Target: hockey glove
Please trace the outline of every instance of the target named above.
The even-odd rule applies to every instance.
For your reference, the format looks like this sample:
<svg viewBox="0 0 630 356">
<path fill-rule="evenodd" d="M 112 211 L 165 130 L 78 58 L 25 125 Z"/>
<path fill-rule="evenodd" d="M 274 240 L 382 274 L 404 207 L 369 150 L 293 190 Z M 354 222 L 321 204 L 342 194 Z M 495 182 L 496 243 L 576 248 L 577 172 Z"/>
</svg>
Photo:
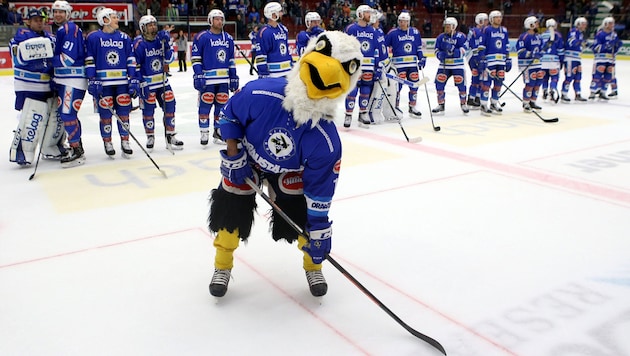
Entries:
<svg viewBox="0 0 630 356">
<path fill-rule="evenodd" d="M 132 98 L 136 98 L 140 93 L 141 89 L 140 88 L 140 83 L 139 79 L 135 78 L 131 78 L 129 81 L 129 85 L 128 92 L 131 96 Z"/>
<path fill-rule="evenodd" d="M 220 150 L 221 160 L 221 174 L 231 182 L 237 185 L 241 185 L 246 184 L 245 178 L 253 179 L 253 172 L 248 162 L 245 150 L 241 148 L 237 154 L 233 156 L 227 156 L 227 150 Z"/>
<path fill-rule="evenodd" d="M 532 52 L 532 58 L 537 59 L 538 59 L 542 58 L 543 54 L 537 46 Z"/>
<path fill-rule="evenodd" d="M 484 72 L 487 67 L 487 60 L 484 58 L 480 59 L 479 58 L 478 65 L 478 72 L 480 73 Z"/>
<path fill-rule="evenodd" d="M 230 77 L 229 84 L 229 89 L 231 92 L 235 92 L 238 90 L 239 86 L 239 77 L 237 76 L 232 76 L 234 77 Z"/>
<path fill-rule="evenodd" d="M 199 91 L 201 92 L 205 91 L 206 84 L 206 80 L 204 75 L 202 74 L 196 74 L 193 76 L 194 84 L 194 88 Z"/>
<path fill-rule="evenodd" d="M 319 230 L 309 231 L 309 243 L 303 246 L 302 249 L 309 254 L 314 264 L 321 264 L 325 260 L 326 256 L 330 253 L 331 249 L 331 241 L 332 231 L 330 227 L 323 229 Z"/>
<path fill-rule="evenodd" d="M 422 56 L 424 57 L 419 58 L 418 63 L 418 65 L 419 69 L 423 69 L 426 65 L 426 57 Z"/>
<path fill-rule="evenodd" d="M 446 57 L 446 52 L 442 51 L 437 51 L 436 54 L 437 59 L 441 62 L 445 62 L 444 61 Z"/>
<path fill-rule="evenodd" d="M 163 43 L 167 44 L 169 43 L 171 39 L 170 34 L 171 33 L 165 30 L 162 30 L 158 32 L 156 38 L 161 42 L 165 42 Z"/>
<path fill-rule="evenodd" d="M 509 72 L 512 68 L 512 60 L 511 58 L 507 58 L 506 61 L 506 71 Z"/>
<path fill-rule="evenodd" d="M 88 93 L 94 97 L 99 98 L 103 95 L 103 90 L 102 81 L 94 78 L 88 80 Z"/>
</svg>

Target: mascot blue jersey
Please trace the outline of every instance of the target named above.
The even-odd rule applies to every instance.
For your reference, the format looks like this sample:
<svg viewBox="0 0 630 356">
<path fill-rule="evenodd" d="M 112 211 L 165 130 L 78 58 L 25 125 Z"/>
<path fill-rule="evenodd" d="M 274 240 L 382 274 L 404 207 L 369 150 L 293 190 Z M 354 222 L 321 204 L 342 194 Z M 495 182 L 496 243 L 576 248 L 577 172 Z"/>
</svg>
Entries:
<svg viewBox="0 0 630 356">
<path fill-rule="evenodd" d="M 163 83 L 164 72 L 163 63 L 168 64 L 174 61 L 174 53 L 171 47 L 166 42 L 163 46 L 161 41 L 156 38 L 152 40 L 143 39 L 139 40 L 134 40 L 134 56 L 140 70 L 135 74 L 141 81 L 145 85 L 149 86 L 150 90 L 160 88 L 164 85 L 168 85 L 168 79 Z M 163 48 L 165 53 L 163 53 Z"/>
<path fill-rule="evenodd" d="M 194 39 L 191 52 L 191 60 L 194 74 L 203 74 L 206 80 L 206 84 L 215 84 L 228 83 L 230 77 L 236 76 L 236 70 L 234 58 L 234 42 L 232 36 L 223 31 L 217 35 L 207 30 L 197 33 Z"/>
<path fill-rule="evenodd" d="M 136 63 L 133 53 L 132 43 L 130 37 L 121 31 L 116 31 L 112 33 L 106 33 L 100 30 L 89 33 L 86 39 L 86 73 L 88 78 L 97 78 L 103 81 L 103 86 L 118 85 L 128 85 L 128 77 L 135 77 Z"/>
<path fill-rule="evenodd" d="M 282 105 L 287 80 L 283 78 L 266 78 L 250 82 L 231 98 L 221 112 L 220 119 L 220 128 L 223 139 L 241 139 L 250 159 L 265 173 L 278 173 L 303 170 L 303 189 L 307 204 L 307 224 L 326 229 L 330 224 L 328 214 L 339 173 L 341 154 L 341 143 L 334 122 L 321 119 L 313 128 L 310 121 L 298 127 L 291 113 L 284 109 Z"/>
</svg>

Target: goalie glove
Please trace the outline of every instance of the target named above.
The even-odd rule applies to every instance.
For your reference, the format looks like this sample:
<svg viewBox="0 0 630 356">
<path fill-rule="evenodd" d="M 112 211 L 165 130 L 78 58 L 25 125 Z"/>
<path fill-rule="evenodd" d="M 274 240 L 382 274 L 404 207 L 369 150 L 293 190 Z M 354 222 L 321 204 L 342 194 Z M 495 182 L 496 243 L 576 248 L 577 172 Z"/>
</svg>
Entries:
<svg viewBox="0 0 630 356">
<path fill-rule="evenodd" d="M 302 247 L 302 250 L 308 253 L 312 260 L 314 264 L 320 264 L 324 261 L 331 250 L 331 244 L 332 230 L 330 226 L 326 228 L 317 230 L 313 230 L 309 231 L 309 243 L 308 243 Z"/>
<path fill-rule="evenodd" d="M 245 178 L 253 179 L 254 177 L 252 169 L 248 162 L 245 150 L 241 148 L 237 154 L 233 156 L 228 156 L 225 149 L 220 151 L 221 159 L 221 165 L 220 169 L 223 176 L 231 182 L 237 185 L 241 185 L 246 184 Z"/>
</svg>

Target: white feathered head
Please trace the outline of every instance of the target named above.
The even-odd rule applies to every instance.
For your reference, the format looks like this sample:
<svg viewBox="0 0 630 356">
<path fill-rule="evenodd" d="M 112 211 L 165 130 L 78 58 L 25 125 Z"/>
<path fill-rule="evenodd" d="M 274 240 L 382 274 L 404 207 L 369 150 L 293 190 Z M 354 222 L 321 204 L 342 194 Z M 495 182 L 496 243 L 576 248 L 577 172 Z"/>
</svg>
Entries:
<svg viewBox="0 0 630 356">
<path fill-rule="evenodd" d="M 314 126 L 320 119 L 329 120 L 334 120 L 333 114 L 338 110 L 340 102 L 344 100 L 346 94 L 354 88 L 361 75 L 360 65 L 363 58 L 360 45 L 356 38 L 339 31 L 326 31 L 310 41 L 298 63 L 287 76 L 288 83 L 285 89 L 285 99 L 282 106 L 287 110 L 291 111 L 296 122 L 300 125 L 312 120 L 310 125 Z"/>
</svg>

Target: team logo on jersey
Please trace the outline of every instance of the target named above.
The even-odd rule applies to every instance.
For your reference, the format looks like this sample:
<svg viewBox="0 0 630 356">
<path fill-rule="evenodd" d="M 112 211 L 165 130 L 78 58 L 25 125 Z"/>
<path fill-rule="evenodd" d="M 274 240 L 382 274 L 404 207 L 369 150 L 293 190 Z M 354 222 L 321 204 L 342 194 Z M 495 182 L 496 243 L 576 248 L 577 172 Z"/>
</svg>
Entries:
<svg viewBox="0 0 630 356">
<path fill-rule="evenodd" d="M 367 41 L 362 41 L 361 44 L 361 49 L 363 53 L 368 52 L 371 47 L 369 42 Z"/>
<path fill-rule="evenodd" d="M 295 153 L 295 144 L 292 137 L 289 132 L 289 131 L 283 128 L 273 128 L 269 133 L 267 139 L 264 143 L 264 148 L 267 153 L 272 157 L 278 161 L 286 160 L 292 157 Z"/>
<path fill-rule="evenodd" d="M 223 49 L 219 49 L 216 54 L 217 60 L 224 63 L 226 62 L 227 54 L 225 50 Z"/>
<path fill-rule="evenodd" d="M 499 49 L 503 48 L 502 41 L 501 39 L 497 39 L 495 42 L 495 48 Z"/>
<path fill-rule="evenodd" d="M 412 47 L 413 47 L 411 43 L 405 43 L 403 47 L 403 50 L 407 53 L 411 53 L 412 51 Z"/>
<path fill-rule="evenodd" d="M 285 43 L 280 43 L 279 49 L 281 54 L 284 55 L 288 53 L 287 47 Z"/>
<path fill-rule="evenodd" d="M 151 61 L 150 66 L 154 73 L 155 72 L 161 72 L 161 67 L 162 67 L 160 59 L 155 58 Z"/>
<path fill-rule="evenodd" d="M 109 65 L 112 66 L 118 65 L 120 63 L 120 59 L 119 54 L 117 51 L 108 51 L 106 54 L 106 60 Z"/>
</svg>

